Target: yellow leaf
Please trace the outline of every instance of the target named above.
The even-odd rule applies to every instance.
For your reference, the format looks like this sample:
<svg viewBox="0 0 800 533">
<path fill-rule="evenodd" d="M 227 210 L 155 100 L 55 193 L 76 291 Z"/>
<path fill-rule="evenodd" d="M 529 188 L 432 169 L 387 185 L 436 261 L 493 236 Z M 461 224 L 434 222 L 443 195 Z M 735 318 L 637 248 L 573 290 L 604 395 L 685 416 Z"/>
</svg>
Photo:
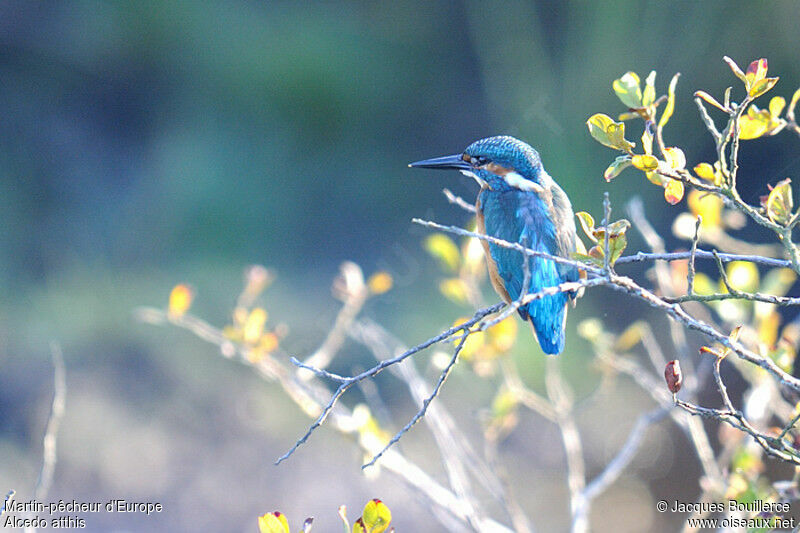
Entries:
<svg viewBox="0 0 800 533">
<path fill-rule="evenodd" d="M 753 292 L 757 290 L 759 283 L 759 273 L 757 268 L 753 263 L 745 261 L 735 261 L 728 263 L 726 270 L 729 283 L 736 290 L 747 292 Z"/>
<path fill-rule="evenodd" d="M 658 159 L 651 155 L 635 155 L 631 158 L 631 162 L 633 166 L 640 170 L 647 171 L 655 171 L 658 167 Z"/>
<path fill-rule="evenodd" d="M 770 100 L 769 107 L 769 112 L 772 117 L 775 118 L 779 117 L 784 108 L 786 104 L 786 100 L 781 96 L 775 96 Z"/>
<path fill-rule="evenodd" d="M 695 217 L 699 215 L 703 218 L 701 224 L 703 228 L 715 228 L 720 226 L 723 201 L 717 196 L 693 189 L 689 193 L 687 200 L 690 211 Z"/>
<path fill-rule="evenodd" d="M 773 78 L 766 78 L 756 82 L 754 86 L 747 93 L 753 98 L 760 96 L 767 92 L 780 80 L 777 76 Z"/>
<path fill-rule="evenodd" d="M 460 254 L 458 248 L 451 238 L 441 233 L 436 233 L 427 237 L 424 242 L 424 247 L 433 257 L 439 261 L 443 268 L 453 272 L 457 270 L 460 262 Z"/>
<path fill-rule="evenodd" d="M 780 314 L 773 309 L 758 322 L 758 335 L 760 342 L 769 347 L 774 347 L 778 339 L 778 332 L 781 320 Z"/>
<path fill-rule="evenodd" d="M 695 277 L 694 285 L 695 293 L 701 295 L 710 295 L 715 293 L 716 289 L 712 280 L 705 273 L 698 272 Z"/>
<path fill-rule="evenodd" d="M 621 173 L 627 167 L 631 166 L 631 160 L 630 156 L 624 155 L 616 158 L 609 167 L 605 170 L 604 174 L 604 178 L 606 181 L 610 181 Z"/>
<path fill-rule="evenodd" d="M 629 150 L 632 145 L 624 137 L 624 132 L 625 128 L 624 123 L 615 123 L 608 126 L 607 131 L 608 138 L 613 147 L 625 151 Z"/>
<path fill-rule="evenodd" d="M 783 180 L 774 186 L 767 197 L 766 206 L 767 216 L 774 222 L 778 224 L 784 225 L 788 223 L 792 215 L 793 203 L 793 197 L 789 178 Z"/>
<path fill-rule="evenodd" d="M 642 93 L 640 87 L 640 80 L 637 74 L 629 71 L 620 78 L 616 80 L 612 83 L 612 87 L 615 92 L 624 105 L 630 108 L 642 107 Z"/>
<path fill-rule="evenodd" d="M 762 81 L 766 76 L 768 69 L 768 62 L 766 58 L 761 58 L 752 62 L 751 62 L 747 69 L 745 76 L 745 83 L 749 91 L 754 85 Z"/>
<path fill-rule="evenodd" d="M 664 156 L 665 160 L 670 167 L 674 169 L 684 169 L 686 164 L 686 160 L 684 152 L 680 148 L 672 147 L 668 147 L 664 149 Z"/>
<path fill-rule="evenodd" d="M 787 109 L 787 117 L 790 121 L 794 121 L 795 117 L 795 107 L 797 103 L 800 98 L 800 87 L 794 93 L 791 100 L 788 108 Z"/>
<path fill-rule="evenodd" d="M 511 413 L 517 405 L 518 403 L 517 395 L 511 391 L 504 387 L 503 387 L 497 393 L 492 402 L 492 407 L 491 407 L 493 418 L 498 418 L 503 417 Z"/>
<path fill-rule="evenodd" d="M 667 102 L 658 126 L 663 128 L 667 123 L 673 114 L 675 105 L 675 89 L 680 73 L 676 73 L 670 82 L 668 90 L 668 97 Z"/>
<path fill-rule="evenodd" d="M 264 353 L 270 353 L 277 349 L 279 342 L 278 336 L 274 333 L 265 333 L 260 339 L 256 349 Z"/>
<path fill-rule="evenodd" d="M 694 94 L 695 98 L 699 98 L 714 106 L 721 110 L 726 111 L 726 108 L 719 102 L 709 94 L 703 91 L 696 91 Z"/>
<path fill-rule="evenodd" d="M 517 337 L 517 322 L 513 314 L 497 324 L 487 329 L 487 331 L 490 343 L 497 352 L 504 353 L 510 350 L 513 346 Z"/>
<path fill-rule="evenodd" d="M 669 179 L 671 179 L 654 172 L 645 172 L 646 179 L 652 183 L 661 187 L 665 187 Z"/>
<path fill-rule="evenodd" d="M 614 349 L 619 352 L 626 352 L 635 346 L 642 339 L 642 324 L 638 321 L 630 325 L 617 339 L 614 346 Z"/>
<path fill-rule="evenodd" d="M 721 177 L 715 170 L 713 166 L 708 163 L 703 162 L 695 166 L 694 170 L 698 177 L 707 181 L 714 183 L 715 185 L 719 185 L 721 181 Z"/>
<path fill-rule="evenodd" d="M 652 104 L 655 100 L 655 87 L 656 71 L 651 71 L 646 79 L 645 84 L 645 88 L 642 97 L 642 106 L 648 106 Z"/>
<path fill-rule="evenodd" d="M 258 519 L 258 524 L 260 533 L 290 533 L 288 522 L 286 518 L 282 513 L 277 511 L 260 516 Z"/>
<path fill-rule="evenodd" d="M 645 127 L 642 134 L 641 138 L 642 144 L 645 154 L 650 155 L 652 154 L 652 148 L 654 136 L 652 129 L 653 128 Z"/>
<path fill-rule="evenodd" d="M 468 274 L 472 276 L 476 276 L 485 272 L 484 259 L 484 249 L 482 243 L 477 239 L 471 238 L 466 240 L 462 247 L 463 266 Z"/>
<path fill-rule="evenodd" d="M 363 522 L 367 529 L 371 533 L 383 533 L 388 527 L 391 521 L 391 513 L 388 507 L 379 499 L 373 499 L 368 502 L 364 508 L 362 515 Z"/>
<path fill-rule="evenodd" d="M 371 293 L 376 294 L 382 294 L 390 290 L 393 285 L 393 278 L 388 272 L 380 271 L 373 274 L 368 280 L 367 284 Z"/>
<path fill-rule="evenodd" d="M 469 290 L 465 282 L 459 278 L 448 278 L 440 282 L 439 287 L 440 292 L 447 298 L 456 303 L 467 303 L 469 300 Z"/>
<path fill-rule="evenodd" d="M 748 113 L 740 117 L 738 122 L 739 126 L 739 138 L 743 140 L 755 139 L 765 134 L 768 130 L 771 118 L 769 112 L 765 110 L 759 111 L 753 105 L 748 111 Z"/>
<path fill-rule="evenodd" d="M 624 151 L 628 151 L 635 145 L 624 139 L 624 124 L 614 122 L 611 118 L 604 114 L 598 113 L 589 118 L 586 123 L 592 137 L 603 145 Z"/>
<path fill-rule="evenodd" d="M 171 317 L 176 318 L 182 317 L 190 309 L 193 299 L 194 293 L 191 287 L 185 284 L 179 284 L 174 287 L 170 293 L 168 307 L 168 313 Z"/>
<path fill-rule="evenodd" d="M 595 224 L 593 217 L 587 212 L 582 211 L 575 214 L 576 215 L 584 232 L 593 242 L 597 242 L 597 238 L 594 236 Z"/>
<path fill-rule="evenodd" d="M 666 201 L 672 205 L 679 203 L 683 197 L 684 193 L 684 184 L 677 180 L 670 180 L 667 184 L 664 191 L 664 196 Z"/>
<path fill-rule="evenodd" d="M 735 75 L 742 81 L 746 83 L 747 81 L 745 75 L 735 62 L 735 61 L 728 57 L 729 56 L 724 56 L 723 59 L 729 66 Z"/>
<path fill-rule="evenodd" d="M 261 308 L 254 308 L 248 316 L 244 324 L 243 331 L 243 339 L 246 344 L 255 344 L 261 337 L 264 326 L 267 320 L 267 312 Z"/>
</svg>

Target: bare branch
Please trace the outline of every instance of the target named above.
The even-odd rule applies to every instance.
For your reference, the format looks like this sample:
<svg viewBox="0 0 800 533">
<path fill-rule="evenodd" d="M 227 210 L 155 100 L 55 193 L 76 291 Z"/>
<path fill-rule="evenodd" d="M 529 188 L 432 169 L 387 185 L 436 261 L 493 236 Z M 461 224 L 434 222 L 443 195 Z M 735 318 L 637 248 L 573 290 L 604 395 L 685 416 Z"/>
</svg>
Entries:
<svg viewBox="0 0 800 533">
<path fill-rule="evenodd" d="M 440 389 L 456 362 L 465 342 L 469 335 L 465 335 L 458 343 L 449 362 L 442 371 L 430 395 L 424 399 L 421 407 L 411 420 L 385 445 L 383 449 L 379 452 L 368 462 L 362 466 L 362 470 L 375 464 L 378 459 L 407 432 L 425 415 L 431 402 L 439 393 Z"/>
<path fill-rule="evenodd" d="M 695 266 L 697 247 L 700 234 L 700 229 L 702 221 L 702 217 L 698 214 L 695 229 L 694 237 L 692 240 L 692 244 L 688 268 L 687 289 L 687 293 L 691 296 L 694 292 Z"/>
<path fill-rule="evenodd" d="M 469 203 L 459 196 L 456 195 L 446 188 L 444 188 L 443 192 L 447 199 L 449 203 L 456 205 L 460 207 L 466 211 L 474 214 L 476 212 L 476 208 L 474 204 Z"/>
</svg>

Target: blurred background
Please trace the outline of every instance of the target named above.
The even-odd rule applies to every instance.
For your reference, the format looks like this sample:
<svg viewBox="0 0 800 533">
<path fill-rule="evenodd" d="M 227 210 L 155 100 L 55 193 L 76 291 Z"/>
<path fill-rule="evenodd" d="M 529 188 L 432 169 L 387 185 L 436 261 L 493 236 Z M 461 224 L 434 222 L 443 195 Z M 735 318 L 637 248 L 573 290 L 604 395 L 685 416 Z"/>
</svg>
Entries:
<svg viewBox="0 0 800 533">
<path fill-rule="evenodd" d="M 690 96 L 699 88 L 719 97 L 729 84 L 742 89 L 721 58 L 728 54 L 744 68 L 753 58 L 768 57 L 770 74 L 782 77 L 773 92 L 789 97 L 800 84 L 796 45 L 800 6 L 795 2 L 621 2 L 615 3 L 487 2 L 73 2 L 67 3 L 3 2 L 0 6 L 0 250 L 0 492 L 16 489 L 20 500 L 29 499 L 41 465 L 41 441 L 53 391 L 49 343 L 57 340 L 65 352 L 68 392 L 54 483 L 48 499 L 160 501 L 165 511 L 155 516 L 100 514 L 87 516 L 88 531 L 256 531 L 256 516 L 278 508 L 289 516 L 294 531 L 306 516 L 315 516 L 319 532 L 338 529 L 336 508 L 345 503 L 354 517 L 369 497 L 380 497 L 391 506 L 398 531 L 434 530 L 431 516 L 406 486 L 386 474 L 371 480 L 361 473 L 362 454 L 340 434 L 323 428 L 286 463 L 272 464 L 304 431 L 309 419 L 278 390 L 184 331 L 141 324 L 132 315 L 137 305 L 165 306 L 171 286 L 186 281 L 197 290 L 193 312 L 219 326 L 227 324 L 247 264 L 264 263 L 279 276 L 264 298 L 271 322 L 289 325 L 283 349 L 302 358 L 318 347 L 340 307 L 329 291 L 341 261 L 354 260 L 368 272 L 387 270 L 396 280 L 392 291 L 370 302 L 364 312 L 412 345 L 431 336 L 471 310 L 455 306 L 438 293 L 439 270 L 420 244 L 429 232 L 409 222 L 416 216 L 462 226 L 470 218 L 441 195 L 444 186 L 472 201 L 477 188 L 461 175 L 407 169 L 409 161 L 458 152 L 477 138 L 503 133 L 517 136 L 538 148 L 546 167 L 571 197 L 573 206 L 602 218 L 602 192 L 609 190 L 617 219 L 628 199 L 639 194 L 670 248 L 687 245 L 671 236 L 670 223 L 686 206 L 665 204 L 661 191 L 630 170 L 608 185 L 601 174 L 616 154 L 590 139 L 584 122 L 591 114 L 623 112 L 610 84 L 626 71 L 656 72 L 659 95 L 675 72 L 680 72 L 675 115 L 666 130 L 666 143 L 683 147 L 690 165 L 713 160 L 713 147 Z M 686 442 L 667 421 L 649 432 L 650 447 L 593 510 L 597 531 L 672 531 L 682 517 L 657 514 L 651 503 L 666 496 L 691 501 L 699 494 L 697 461 L 682 455 Z M 566 528 L 568 502 L 560 437 L 551 424 L 530 415 L 500 449 L 513 468 L 516 493 L 536 526 L 544 532 Z M 630 321 L 631 303 L 599 290 L 588 295 L 571 315 L 563 366 L 578 394 L 588 394 L 598 382 L 588 345 L 574 332 L 580 319 L 598 315 L 619 331 Z M 799 175 L 798 140 L 788 134 L 742 144 L 742 194 L 753 203 L 769 183 Z M 633 385 L 611 398 L 601 417 L 584 420 L 591 473 L 599 469 L 625 438 L 606 429 L 636 418 Z M 470 435 L 480 432 L 479 411 L 491 401 L 493 385 L 464 366 L 457 368 L 442 397 Z M 516 354 L 528 385 L 540 390 L 543 355 L 530 339 L 521 339 Z M 439 476 L 439 467 L 421 425 L 404 438 L 404 452 Z M 415 412 L 398 384 L 380 381 L 395 431 Z M 338 369 L 345 373 L 366 362 L 362 350 L 346 344 Z M 631 236 L 630 252 L 644 247 L 638 236 Z M 754 229 L 743 236 L 756 241 L 764 235 Z"/>
</svg>

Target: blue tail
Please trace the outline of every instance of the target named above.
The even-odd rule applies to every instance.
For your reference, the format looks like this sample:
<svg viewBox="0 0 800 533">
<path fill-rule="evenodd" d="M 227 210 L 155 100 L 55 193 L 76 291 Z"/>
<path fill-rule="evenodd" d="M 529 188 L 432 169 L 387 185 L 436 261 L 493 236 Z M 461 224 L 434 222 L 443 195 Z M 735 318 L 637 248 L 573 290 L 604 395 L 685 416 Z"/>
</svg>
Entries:
<svg viewBox="0 0 800 533">
<path fill-rule="evenodd" d="M 543 351 L 548 354 L 557 355 L 563 351 L 565 344 L 565 321 L 567 310 L 566 304 L 568 297 L 565 293 L 555 294 L 530 303 L 526 308 L 520 308 L 519 313 L 524 320 L 529 320 L 539 343 Z"/>
</svg>

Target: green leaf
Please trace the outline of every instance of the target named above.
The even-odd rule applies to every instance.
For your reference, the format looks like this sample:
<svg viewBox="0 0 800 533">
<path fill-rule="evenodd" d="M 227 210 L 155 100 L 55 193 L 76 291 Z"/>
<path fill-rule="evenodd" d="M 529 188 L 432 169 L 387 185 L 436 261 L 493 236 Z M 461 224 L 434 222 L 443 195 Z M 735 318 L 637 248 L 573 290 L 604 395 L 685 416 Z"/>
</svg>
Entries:
<svg viewBox="0 0 800 533">
<path fill-rule="evenodd" d="M 645 84 L 645 88 L 642 97 L 642 106 L 648 106 L 652 104 L 655 100 L 655 94 L 656 96 L 655 87 L 656 71 L 651 71 L 646 79 Z"/>
<path fill-rule="evenodd" d="M 642 107 L 642 94 L 640 86 L 640 79 L 636 73 L 629 71 L 620 78 L 614 81 L 612 85 L 613 89 L 623 104 L 630 108 Z"/>
<path fill-rule="evenodd" d="M 631 227 L 631 223 L 625 219 L 621 219 L 611 223 L 608 227 L 609 235 L 613 237 L 624 234 Z"/>
<path fill-rule="evenodd" d="M 789 177 L 778 183 L 769 193 L 766 204 L 767 215 L 773 222 L 783 225 L 787 224 L 792 216 L 793 200 Z"/>
<path fill-rule="evenodd" d="M 610 181 L 620 174 L 624 169 L 632 165 L 630 156 L 624 155 L 616 158 L 611 164 L 604 172 L 604 178 L 607 182 Z"/>
<path fill-rule="evenodd" d="M 575 214 L 576 215 L 584 232 L 593 242 L 597 242 L 596 236 L 595 238 L 594 234 L 595 228 L 595 223 L 593 217 L 587 212 L 582 211 Z"/>
<path fill-rule="evenodd" d="M 680 76 L 680 73 L 676 73 L 671 80 L 668 89 L 668 97 L 666 105 L 658 125 L 660 129 L 666 125 L 673 114 L 675 106 L 675 90 L 677 82 Z"/>
<path fill-rule="evenodd" d="M 373 499 L 368 502 L 363 510 L 362 517 L 363 523 L 369 533 L 383 533 L 388 527 L 391 521 L 391 513 L 388 507 L 379 499 Z"/>
<path fill-rule="evenodd" d="M 597 266 L 604 266 L 603 254 L 599 246 L 594 246 L 589 252 L 589 254 L 585 254 L 577 252 L 572 254 L 572 258 L 578 261 L 588 262 Z"/>
<path fill-rule="evenodd" d="M 609 236 L 609 262 L 612 266 L 616 261 L 622 254 L 627 245 L 627 239 L 625 233 L 621 233 L 612 237 L 611 233 Z"/>
</svg>

